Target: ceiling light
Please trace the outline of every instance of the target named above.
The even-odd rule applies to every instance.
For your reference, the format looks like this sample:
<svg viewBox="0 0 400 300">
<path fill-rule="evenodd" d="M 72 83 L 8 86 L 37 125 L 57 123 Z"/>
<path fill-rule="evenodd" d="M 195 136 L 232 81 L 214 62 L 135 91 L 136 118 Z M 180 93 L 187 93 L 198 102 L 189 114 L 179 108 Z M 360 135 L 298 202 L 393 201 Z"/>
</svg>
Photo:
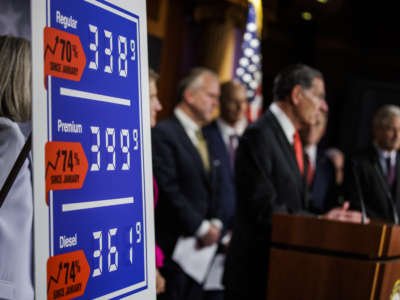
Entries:
<svg viewBox="0 0 400 300">
<path fill-rule="evenodd" d="M 312 20 L 312 14 L 310 12 L 306 11 L 305 11 L 301 13 L 301 16 L 303 20 L 308 21 Z"/>
</svg>

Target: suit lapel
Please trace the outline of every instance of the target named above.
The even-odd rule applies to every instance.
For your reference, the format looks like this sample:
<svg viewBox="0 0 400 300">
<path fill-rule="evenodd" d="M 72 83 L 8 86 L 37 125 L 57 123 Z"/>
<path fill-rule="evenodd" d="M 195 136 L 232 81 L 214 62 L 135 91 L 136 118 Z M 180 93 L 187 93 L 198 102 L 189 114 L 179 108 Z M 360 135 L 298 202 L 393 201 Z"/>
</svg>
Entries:
<svg viewBox="0 0 400 300">
<path fill-rule="evenodd" d="M 272 125 L 273 130 L 284 156 L 289 165 L 291 172 L 297 183 L 298 192 L 302 197 L 304 207 L 308 208 L 307 185 L 306 175 L 307 173 L 307 168 L 305 164 L 304 176 L 301 175 L 297 162 L 293 146 L 289 142 L 283 130 L 278 121 L 272 112 L 268 111 L 265 115 L 268 121 Z M 303 150 L 303 159 L 305 162 L 304 154 Z"/>
<path fill-rule="evenodd" d="M 386 193 L 388 192 L 391 193 L 390 188 L 388 184 L 385 179 L 385 175 L 380 162 L 379 160 L 379 156 L 376 150 L 377 149 L 372 148 L 371 150 L 370 148 L 370 156 L 371 162 L 375 169 L 378 174 L 376 175 L 380 177 L 381 178 L 377 181 L 381 182 L 379 183 Z"/>
<path fill-rule="evenodd" d="M 400 156 L 398 152 L 396 156 L 395 175 L 395 179 L 393 189 L 391 189 L 389 185 L 385 179 L 386 177 L 382 168 L 377 151 L 374 148 L 371 152 L 371 158 L 376 167 L 375 168 L 379 170 L 381 178 L 382 178 L 381 183 L 382 187 L 387 191 L 392 194 L 392 198 L 394 203 L 397 207 L 400 207 L 397 202 L 400 202 L 396 200 L 400 198 Z"/>
<path fill-rule="evenodd" d="M 185 131 L 182 125 L 179 121 L 174 115 L 172 119 L 173 120 L 176 128 L 176 133 L 179 137 L 179 140 L 182 142 L 182 146 L 189 152 L 195 163 L 197 168 L 202 174 L 205 179 L 207 179 L 207 177 L 203 162 L 197 150 L 188 136 Z M 211 158 L 210 161 L 211 163 Z"/>
<path fill-rule="evenodd" d="M 372 148 L 371 153 L 371 161 L 377 173 L 378 181 L 380 181 L 380 184 L 384 192 L 384 193 L 386 200 L 385 202 L 380 205 L 385 205 L 385 208 L 388 212 L 392 219 L 392 220 L 396 221 L 397 218 L 398 220 L 398 209 L 396 209 L 397 205 L 397 204 L 391 192 L 389 184 L 387 183 L 385 179 L 385 175 L 382 169 L 381 165 L 379 161 L 379 156 L 375 148 Z"/>
<path fill-rule="evenodd" d="M 230 154 L 228 151 L 227 147 L 223 139 L 222 134 L 218 127 L 217 123 L 214 121 L 212 124 L 215 134 L 216 140 L 215 138 L 216 146 L 222 151 L 220 152 L 224 153 L 223 158 L 225 161 L 224 163 L 228 166 L 230 173 L 230 174 L 233 179 L 233 170 L 232 170 Z"/>
<path fill-rule="evenodd" d="M 182 145 L 190 154 L 193 160 L 196 165 L 196 169 L 201 173 L 203 180 L 208 188 L 212 190 L 212 180 L 215 176 L 214 171 L 215 173 L 214 161 L 211 155 L 208 143 L 207 144 L 209 156 L 210 166 L 210 171 L 209 173 L 205 170 L 204 165 L 199 153 L 196 148 L 193 144 L 182 125 L 174 115 L 172 119 L 173 120 L 176 128 L 176 133 L 179 137 L 179 140 L 182 141 Z"/>
<path fill-rule="evenodd" d="M 297 178 L 301 181 L 302 176 L 301 175 L 297 162 L 293 146 L 290 144 L 284 132 L 279 123 L 275 117 L 271 112 L 267 112 L 267 116 L 270 121 L 270 122 L 273 127 L 273 131 L 280 145 L 283 152 L 284 152 L 284 156 L 288 158 L 287 160 L 294 175 L 295 173 Z"/>
<path fill-rule="evenodd" d="M 400 211 L 400 204 L 398 199 L 400 199 L 400 156 L 399 151 L 396 156 L 395 176 L 395 180 L 394 185 L 395 183 L 394 190 L 394 195 L 393 200 L 397 208 L 397 211 Z"/>
</svg>

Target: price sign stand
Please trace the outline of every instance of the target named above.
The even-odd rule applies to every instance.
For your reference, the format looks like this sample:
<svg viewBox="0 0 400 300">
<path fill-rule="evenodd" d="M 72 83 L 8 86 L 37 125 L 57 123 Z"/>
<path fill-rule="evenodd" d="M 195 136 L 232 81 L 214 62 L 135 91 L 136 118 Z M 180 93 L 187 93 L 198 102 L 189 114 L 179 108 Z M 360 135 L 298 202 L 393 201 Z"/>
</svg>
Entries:
<svg viewBox="0 0 400 300">
<path fill-rule="evenodd" d="M 149 109 L 146 16 L 145 0 L 136 1 L 124 0 L 41 0 L 32 2 L 33 111 L 33 156 L 35 213 L 34 217 L 35 291 L 37 299 L 155 299 L 153 198 Z"/>
</svg>

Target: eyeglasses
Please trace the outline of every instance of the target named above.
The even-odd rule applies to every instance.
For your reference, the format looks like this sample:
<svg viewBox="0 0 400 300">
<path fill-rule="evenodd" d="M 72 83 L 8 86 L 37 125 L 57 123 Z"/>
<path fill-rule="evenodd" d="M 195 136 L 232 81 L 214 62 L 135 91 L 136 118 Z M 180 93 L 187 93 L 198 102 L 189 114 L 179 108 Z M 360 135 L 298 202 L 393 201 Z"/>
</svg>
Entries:
<svg viewBox="0 0 400 300">
<path fill-rule="evenodd" d="M 301 88 L 301 91 L 304 97 L 311 99 L 312 101 L 316 103 L 321 103 L 319 102 L 325 101 L 325 95 L 316 95 L 311 89 L 307 89 Z"/>
</svg>

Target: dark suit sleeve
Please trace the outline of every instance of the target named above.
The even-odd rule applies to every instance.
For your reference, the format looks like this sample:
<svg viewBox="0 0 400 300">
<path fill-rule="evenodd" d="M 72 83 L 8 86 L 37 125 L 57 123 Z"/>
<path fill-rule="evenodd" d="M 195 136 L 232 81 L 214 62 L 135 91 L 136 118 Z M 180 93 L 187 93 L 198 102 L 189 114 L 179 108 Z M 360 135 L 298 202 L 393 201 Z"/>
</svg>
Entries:
<svg viewBox="0 0 400 300">
<path fill-rule="evenodd" d="M 311 190 L 311 204 L 312 210 L 317 213 L 322 214 L 327 212 L 335 207 L 339 206 L 340 204 L 338 201 L 339 196 L 341 187 L 336 184 L 336 177 L 335 168 L 331 160 L 327 156 L 323 156 L 322 158 L 318 160 L 317 165 L 315 172 L 314 181 Z"/>
<path fill-rule="evenodd" d="M 181 190 L 182 181 L 178 176 L 177 167 L 178 169 L 178 154 L 176 151 L 176 146 L 169 133 L 156 127 L 152 130 L 153 168 L 160 191 L 163 195 L 162 201 L 168 201 L 168 205 L 172 208 L 171 222 L 178 222 L 182 227 L 182 231 L 189 235 L 194 235 L 204 218 L 192 207 L 191 202 L 186 198 Z M 178 218 L 178 220 L 173 220 L 174 216 Z"/>
<path fill-rule="evenodd" d="M 374 164 L 369 161 L 364 153 L 363 154 L 359 154 L 351 160 L 346 160 L 344 179 L 344 196 L 346 201 L 350 201 L 351 209 L 362 211 L 361 210 L 363 200 L 367 216 L 372 219 L 384 219 L 386 218 L 391 219 L 391 214 L 388 215 L 382 212 L 382 205 L 388 209 L 389 200 L 386 197 L 385 190 L 381 185 L 379 176 L 381 176 L 375 168 Z"/>
<path fill-rule="evenodd" d="M 276 203 L 277 194 L 268 172 L 271 168 L 270 163 L 265 159 L 259 156 L 257 151 L 261 146 L 254 143 L 256 136 L 252 137 L 250 133 L 242 138 L 237 152 L 235 173 L 236 177 L 238 209 L 243 211 L 248 218 L 266 230 L 269 228 L 271 221 L 271 216 L 274 211 L 287 211 L 286 206 L 281 206 Z"/>
</svg>

